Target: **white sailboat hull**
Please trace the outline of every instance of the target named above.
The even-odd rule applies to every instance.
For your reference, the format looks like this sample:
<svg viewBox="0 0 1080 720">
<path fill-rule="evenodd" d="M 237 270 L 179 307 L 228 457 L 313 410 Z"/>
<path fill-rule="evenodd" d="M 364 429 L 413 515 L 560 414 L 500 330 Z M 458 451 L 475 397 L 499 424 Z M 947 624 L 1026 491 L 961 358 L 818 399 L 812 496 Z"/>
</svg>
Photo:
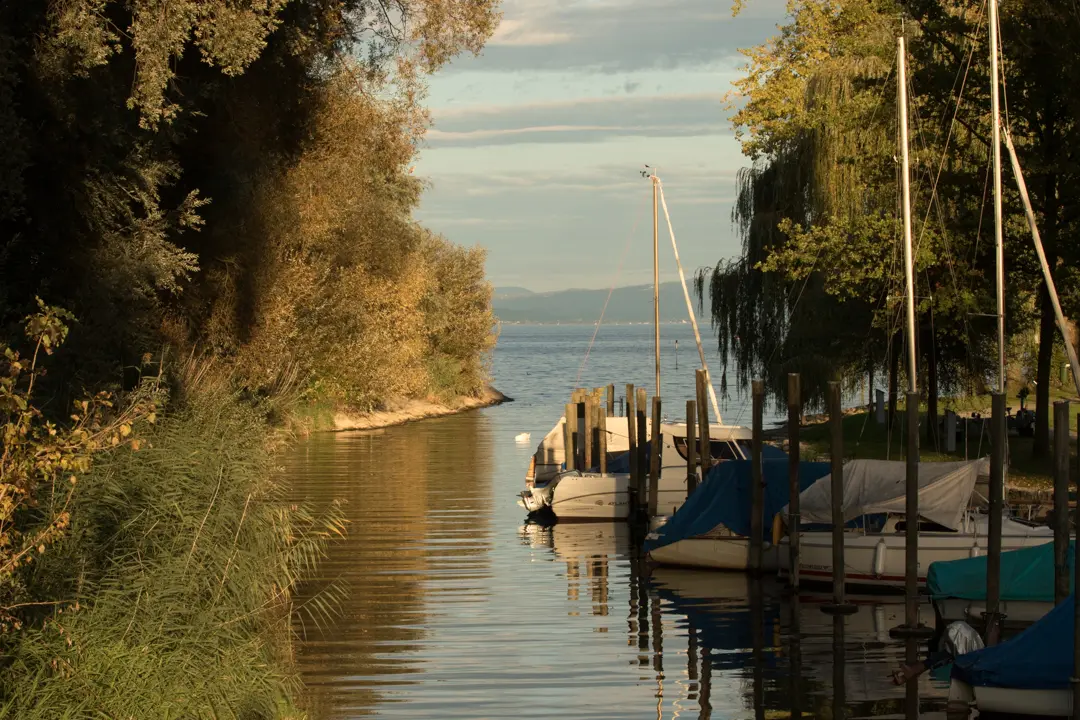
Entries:
<svg viewBox="0 0 1080 720">
<path fill-rule="evenodd" d="M 630 474 L 604 474 L 569 471 L 560 474 L 546 486 L 530 488 L 521 493 L 520 504 L 530 512 L 538 512 L 548 507 L 560 520 L 622 520 L 629 517 L 630 507 Z M 661 474 L 659 486 L 658 515 L 670 515 L 685 501 L 687 492 L 685 468 L 664 468 L 672 471 Z"/>
<path fill-rule="evenodd" d="M 1053 602 L 1030 601 L 1002 601 L 999 606 L 1000 612 L 1005 615 L 1008 623 L 1012 626 L 1033 624 L 1047 614 L 1054 606 Z M 982 618 L 986 608 L 985 601 L 975 601 L 957 598 L 944 598 L 933 601 L 941 616 L 946 622 L 958 620 L 969 622 L 982 622 Z"/>
<path fill-rule="evenodd" d="M 717 570 L 732 570 L 743 571 L 749 569 L 750 546 L 749 539 L 741 536 L 690 538 L 678 541 L 650 551 L 649 556 L 656 564 Z M 767 571 L 775 571 L 778 566 L 778 547 L 765 542 L 762 555 L 763 569 Z"/>
<path fill-rule="evenodd" d="M 845 581 L 851 585 L 875 587 L 904 587 L 906 550 L 904 534 L 883 534 L 846 532 L 844 542 Z M 930 563 L 960 559 L 986 553 L 987 538 L 984 531 L 976 534 L 941 532 L 920 532 L 918 554 L 918 583 L 924 587 Z M 832 581 L 832 532 L 807 532 L 801 534 L 799 570 L 801 578 L 805 580 Z M 1006 518 L 1003 522 L 1002 552 L 1038 545 L 1054 541 L 1051 528 L 1035 528 L 1013 522 Z"/>
<path fill-rule="evenodd" d="M 973 705 L 982 712 L 1011 715 L 1021 715 L 1055 717 L 1071 717 L 1073 705 L 1072 691 L 1068 689 L 1044 690 L 988 687 L 974 687 L 954 678 L 951 682 L 949 698 L 950 709 Z"/>
</svg>

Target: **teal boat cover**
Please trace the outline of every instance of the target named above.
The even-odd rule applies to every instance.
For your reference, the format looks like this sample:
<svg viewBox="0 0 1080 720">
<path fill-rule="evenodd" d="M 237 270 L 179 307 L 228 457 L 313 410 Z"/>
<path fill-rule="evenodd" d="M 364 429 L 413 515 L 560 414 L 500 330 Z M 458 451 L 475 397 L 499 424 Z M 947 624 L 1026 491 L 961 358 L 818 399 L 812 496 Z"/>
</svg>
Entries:
<svg viewBox="0 0 1080 720">
<path fill-rule="evenodd" d="M 976 687 L 993 687 L 1015 689 L 1057 690 L 1071 688 L 1070 679 L 1073 673 L 1074 623 L 1075 594 L 1071 594 L 1067 600 L 1056 607 L 1040 620 L 1009 640 L 1001 644 L 958 656 L 954 659 L 952 676 Z"/>
<path fill-rule="evenodd" d="M 740 536 L 750 535 L 752 491 L 752 462 L 748 460 L 731 460 L 720 463 L 712 468 L 702 484 L 671 517 L 666 523 L 648 536 L 644 546 L 646 552 L 689 538 L 706 534 L 721 524 Z M 764 486 L 763 537 L 770 538 L 772 518 L 789 503 L 788 458 L 762 460 Z M 800 492 L 830 472 L 830 462 L 799 462 L 799 484 Z"/>
<path fill-rule="evenodd" d="M 1002 601 L 1035 601 L 1054 602 L 1054 542 L 1049 542 L 1036 546 L 1001 553 L 1001 580 L 1000 589 Z M 987 573 L 987 556 L 982 556 L 930 563 L 927 579 L 928 591 L 934 599 L 953 598 L 977 601 L 986 599 Z M 1070 583 L 1074 579 L 1075 544 L 1071 541 L 1067 553 Z"/>
</svg>

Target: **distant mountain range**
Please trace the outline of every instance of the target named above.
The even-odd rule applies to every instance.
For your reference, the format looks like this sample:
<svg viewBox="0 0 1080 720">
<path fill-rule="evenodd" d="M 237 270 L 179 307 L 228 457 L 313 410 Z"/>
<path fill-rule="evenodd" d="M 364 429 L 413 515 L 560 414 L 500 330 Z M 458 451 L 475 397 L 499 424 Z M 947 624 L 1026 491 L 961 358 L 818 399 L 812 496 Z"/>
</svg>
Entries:
<svg viewBox="0 0 1080 720">
<path fill-rule="evenodd" d="M 495 287 L 491 304 L 496 315 L 502 322 L 588 324 L 594 324 L 599 318 L 609 291 L 605 290 L 572 289 L 552 292 L 537 293 L 521 287 Z M 653 318 L 653 286 L 649 284 L 617 288 L 613 291 L 604 316 L 604 323 L 652 322 Z M 681 283 L 672 281 L 660 284 L 660 322 L 677 322 L 689 320 Z M 697 299 L 690 285 L 691 298 L 700 323 L 707 315 L 698 311 Z"/>
</svg>

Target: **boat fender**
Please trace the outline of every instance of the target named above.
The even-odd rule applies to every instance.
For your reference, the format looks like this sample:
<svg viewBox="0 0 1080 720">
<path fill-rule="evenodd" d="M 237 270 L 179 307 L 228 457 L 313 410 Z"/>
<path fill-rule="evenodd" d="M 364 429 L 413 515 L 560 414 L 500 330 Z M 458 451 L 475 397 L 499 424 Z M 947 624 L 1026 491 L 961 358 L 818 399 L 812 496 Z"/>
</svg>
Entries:
<svg viewBox="0 0 1080 720">
<path fill-rule="evenodd" d="M 886 561 L 887 545 L 884 538 L 880 538 L 875 548 L 873 566 L 873 572 L 876 577 L 880 577 L 885 573 Z"/>
<path fill-rule="evenodd" d="M 774 516 L 772 527 L 772 545 L 775 546 L 779 544 L 784 532 L 784 525 L 779 513 Z"/>
<path fill-rule="evenodd" d="M 969 557 L 978 557 L 981 553 L 980 549 L 977 544 L 973 544 L 969 550 Z"/>
</svg>

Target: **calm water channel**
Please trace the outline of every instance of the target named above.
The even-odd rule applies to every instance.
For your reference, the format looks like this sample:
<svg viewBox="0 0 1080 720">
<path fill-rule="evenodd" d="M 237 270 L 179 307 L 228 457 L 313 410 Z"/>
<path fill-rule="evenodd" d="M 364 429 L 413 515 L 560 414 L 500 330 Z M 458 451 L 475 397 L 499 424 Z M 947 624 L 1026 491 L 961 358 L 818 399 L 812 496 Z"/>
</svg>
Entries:
<svg viewBox="0 0 1080 720">
<path fill-rule="evenodd" d="M 825 596 L 806 593 L 794 603 L 773 582 L 751 583 L 745 576 L 660 568 L 648 573 L 635 557 L 625 524 L 562 524 L 548 529 L 528 524 L 515 499 L 534 446 L 560 415 L 592 333 L 592 327 L 504 326 L 494 358 L 494 385 L 517 401 L 499 407 L 372 432 L 321 434 L 295 448 L 285 461 L 294 496 L 318 507 L 343 499 L 350 523 L 348 539 L 334 546 L 309 594 L 331 586 L 341 594 L 341 612 L 326 624 L 305 626 L 297 658 L 317 718 L 331 719 L 376 716 L 419 718 L 775 718 L 798 714 L 821 717 L 909 717 L 943 711 L 947 684 L 924 674 L 916 698 L 891 685 L 888 676 L 904 659 L 905 647 L 888 639 L 888 629 L 901 621 L 904 607 L 888 596 L 860 598 L 859 613 L 836 624 L 818 609 Z M 645 325 L 602 328 L 579 385 L 652 383 L 651 328 Z M 664 360 L 663 397 L 674 399 L 666 414 L 679 416 L 691 394 L 696 353 L 690 326 L 672 325 L 662 331 L 668 349 L 678 337 L 680 371 L 670 350 Z M 735 401 L 721 408 L 726 422 L 749 423 L 748 408 Z M 529 444 L 516 444 L 514 436 L 531 431 Z"/>
</svg>

